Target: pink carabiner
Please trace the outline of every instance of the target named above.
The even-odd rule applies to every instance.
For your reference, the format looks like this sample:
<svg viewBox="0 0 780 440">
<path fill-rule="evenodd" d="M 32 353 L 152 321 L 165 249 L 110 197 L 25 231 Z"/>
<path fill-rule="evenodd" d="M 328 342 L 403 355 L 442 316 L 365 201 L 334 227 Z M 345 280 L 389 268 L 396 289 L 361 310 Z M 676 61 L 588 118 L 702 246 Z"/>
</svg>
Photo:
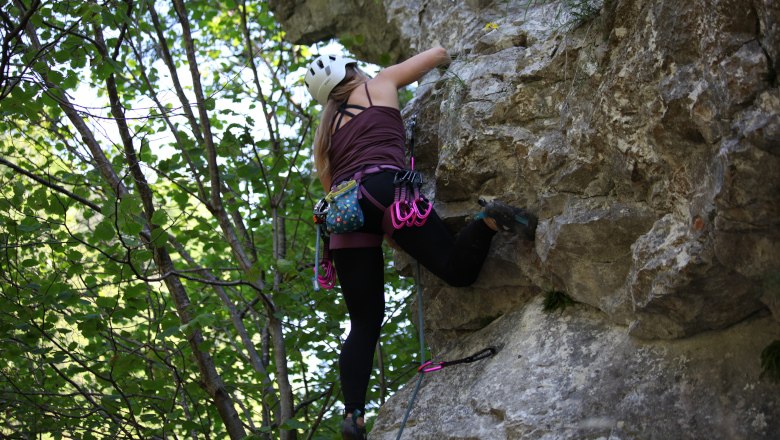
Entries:
<svg viewBox="0 0 780 440">
<path fill-rule="evenodd" d="M 443 368 L 443 364 L 442 362 L 438 362 L 434 363 L 433 361 L 428 361 L 423 364 L 419 367 L 418 368 L 418 372 L 421 373 L 427 373 L 437 371 L 442 369 Z"/>
<path fill-rule="evenodd" d="M 416 225 L 417 218 L 413 203 L 408 206 L 410 206 L 410 210 L 411 212 L 409 218 L 405 221 L 405 226 L 410 227 L 412 227 Z"/>
<path fill-rule="evenodd" d="M 391 221 L 395 229 L 400 229 L 406 225 L 409 219 L 414 215 L 413 211 L 406 200 L 400 200 L 391 205 Z M 403 210 L 407 213 L 402 213 Z"/>
<path fill-rule="evenodd" d="M 412 204 L 416 219 L 415 218 L 414 226 L 420 226 L 424 225 L 426 221 L 432 210 L 432 203 L 426 199 L 422 197 L 417 197 Z M 423 203 L 427 205 L 423 209 L 421 212 L 418 205 Z"/>
<path fill-rule="evenodd" d="M 335 269 L 331 261 L 326 259 L 322 259 L 320 263 L 321 273 L 318 274 L 317 279 L 318 282 L 321 287 L 328 290 L 334 287 L 336 282 Z"/>
</svg>

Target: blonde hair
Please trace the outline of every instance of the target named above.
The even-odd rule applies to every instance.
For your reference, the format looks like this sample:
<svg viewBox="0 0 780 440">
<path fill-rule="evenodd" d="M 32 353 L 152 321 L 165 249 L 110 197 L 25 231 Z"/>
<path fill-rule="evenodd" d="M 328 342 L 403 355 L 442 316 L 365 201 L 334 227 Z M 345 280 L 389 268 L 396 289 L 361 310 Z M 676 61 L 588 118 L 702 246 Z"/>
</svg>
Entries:
<svg viewBox="0 0 780 440">
<path fill-rule="evenodd" d="M 331 180 L 329 154 L 333 124 L 337 114 L 337 110 L 340 105 L 348 100 L 351 94 L 355 89 L 369 80 L 369 76 L 354 65 L 347 65 L 345 78 L 329 93 L 328 100 L 321 114 L 320 123 L 315 135 L 314 159 L 318 177 L 325 187 L 326 192 L 330 190 Z"/>
</svg>

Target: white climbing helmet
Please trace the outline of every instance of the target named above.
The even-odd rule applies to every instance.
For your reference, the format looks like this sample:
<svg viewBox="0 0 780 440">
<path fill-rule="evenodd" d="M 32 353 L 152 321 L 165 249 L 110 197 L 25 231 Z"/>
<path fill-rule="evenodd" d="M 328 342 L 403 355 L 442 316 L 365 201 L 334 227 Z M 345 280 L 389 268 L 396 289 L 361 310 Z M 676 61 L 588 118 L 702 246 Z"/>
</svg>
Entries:
<svg viewBox="0 0 780 440">
<path fill-rule="evenodd" d="M 346 66 L 358 62 L 354 59 L 333 55 L 322 55 L 313 60 L 309 65 L 304 81 L 310 94 L 322 105 L 326 105 L 330 92 L 346 77 Z"/>
</svg>

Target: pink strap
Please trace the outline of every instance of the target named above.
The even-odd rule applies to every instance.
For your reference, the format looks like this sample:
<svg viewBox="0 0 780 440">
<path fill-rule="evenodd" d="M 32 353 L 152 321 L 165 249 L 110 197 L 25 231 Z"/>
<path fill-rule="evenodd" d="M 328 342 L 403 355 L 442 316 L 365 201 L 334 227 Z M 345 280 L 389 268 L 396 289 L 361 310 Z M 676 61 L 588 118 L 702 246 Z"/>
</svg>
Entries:
<svg viewBox="0 0 780 440">
<path fill-rule="evenodd" d="M 384 206 L 378 201 L 361 185 L 360 188 L 360 193 L 364 196 L 376 207 L 381 211 L 383 211 L 387 208 Z"/>
</svg>

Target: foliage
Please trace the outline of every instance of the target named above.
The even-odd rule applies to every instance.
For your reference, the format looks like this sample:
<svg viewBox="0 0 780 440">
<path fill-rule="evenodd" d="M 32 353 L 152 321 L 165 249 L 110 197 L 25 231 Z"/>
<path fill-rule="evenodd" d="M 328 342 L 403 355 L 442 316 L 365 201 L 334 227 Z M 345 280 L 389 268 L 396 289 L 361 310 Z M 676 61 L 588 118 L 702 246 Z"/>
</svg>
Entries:
<svg viewBox="0 0 780 440">
<path fill-rule="evenodd" d="M 763 349 L 760 358 L 761 366 L 762 370 L 761 377 L 766 377 L 775 382 L 780 382 L 780 340 L 776 340 Z"/>
<path fill-rule="evenodd" d="M 338 291 L 314 290 L 311 282 L 314 236 L 309 209 L 322 193 L 311 173 L 310 147 L 317 111 L 300 97 L 299 80 L 309 49 L 286 43 L 265 2 L 245 0 L 191 1 L 174 0 L 45 2 L 16 0 L 0 5 L 0 30 L 3 42 L 0 65 L 0 346 L 5 362 L 0 369 L 0 437 L 9 438 L 203 438 L 329 438 L 337 431 L 339 386 L 335 365 L 347 314 Z M 389 311 L 383 339 L 382 380 L 371 384 L 370 397 L 373 408 L 408 379 L 415 343 L 404 318 L 406 281 L 388 275 Z"/>
<path fill-rule="evenodd" d="M 562 312 L 569 306 L 573 306 L 576 302 L 564 292 L 556 290 L 550 290 L 545 293 L 545 296 L 543 302 L 543 311 L 550 313 L 556 310 Z"/>
</svg>

